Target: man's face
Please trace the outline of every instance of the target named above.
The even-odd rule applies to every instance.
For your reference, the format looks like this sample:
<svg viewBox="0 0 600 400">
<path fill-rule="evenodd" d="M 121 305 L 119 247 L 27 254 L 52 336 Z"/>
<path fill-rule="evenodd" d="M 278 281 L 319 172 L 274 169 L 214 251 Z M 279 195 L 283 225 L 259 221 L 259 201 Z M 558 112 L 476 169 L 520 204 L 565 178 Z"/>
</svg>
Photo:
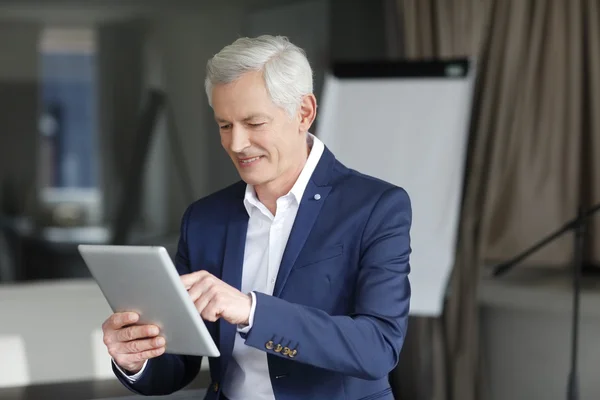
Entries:
<svg viewBox="0 0 600 400">
<path fill-rule="evenodd" d="M 217 85 L 213 88 L 212 99 L 215 118 L 219 126 L 222 145 L 230 156 L 242 179 L 250 185 L 266 185 L 283 178 L 294 170 L 306 154 L 306 133 L 301 112 L 291 119 L 286 111 L 273 103 L 270 99 L 261 72 L 251 72 L 244 75 L 238 80 L 232 83 Z"/>
</svg>

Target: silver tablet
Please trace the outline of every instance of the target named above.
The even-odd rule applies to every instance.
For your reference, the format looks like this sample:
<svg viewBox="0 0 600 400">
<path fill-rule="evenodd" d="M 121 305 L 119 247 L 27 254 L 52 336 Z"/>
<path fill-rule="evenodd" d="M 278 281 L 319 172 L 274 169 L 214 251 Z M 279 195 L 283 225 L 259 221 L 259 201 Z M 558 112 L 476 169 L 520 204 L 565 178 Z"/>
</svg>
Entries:
<svg viewBox="0 0 600 400">
<path fill-rule="evenodd" d="M 144 246 L 78 245 L 78 249 L 96 282 L 114 312 L 134 311 L 140 315 L 139 324 L 156 324 L 166 340 L 166 353 L 218 357 L 220 353 L 180 279 L 175 266 L 164 247 Z"/>
</svg>

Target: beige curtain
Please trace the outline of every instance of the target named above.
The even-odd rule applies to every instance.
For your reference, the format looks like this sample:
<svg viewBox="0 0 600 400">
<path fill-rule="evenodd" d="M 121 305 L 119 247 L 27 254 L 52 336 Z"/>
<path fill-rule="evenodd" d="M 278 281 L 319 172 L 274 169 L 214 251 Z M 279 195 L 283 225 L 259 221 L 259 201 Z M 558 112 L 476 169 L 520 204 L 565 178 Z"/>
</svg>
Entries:
<svg viewBox="0 0 600 400">
<path fill-rule="evenodd" d="M 408 59 L 441 58 L 478 55 L 487 25 L 491 0 L 396 0 L 399 11 L 402 15 L 402 31 L 404 52 L 403 57 Z"/>
<path fill-rule="evenodd" d="M 584 149 L 588 149 L 587 162 L 582 168 L 588 174 L 584 176 L 584 181 L 588 184 L 589 190 L 585 195 L 590 206 L 600 203 L 600 72 L 600 2 L 593 0 L 586 0 L 583 16 L 583 22 L 585 38 L 583 48 L 583 53 L 586 59 L 583 86 L 585 93 L 583 104 L 587 112 L 584 119 L 583 128 L 586 136 Z M 591 239 L 587 247 L 588 251 L 587 259 L 592 260 L 594 264 L 600 263 L 600 215 L 596 215 L 591 220 L 589 228 Z"/>
<path fill-rule="evenodd" d="M 473 56 L 478 60 L 478 81 L 476 88 L 465 190 L 457 255 L 444 316 L 441 320 L 418 321 L 409 328 L 409 336 L 423 338 L 419 341 L 407 341 L 407 358 L 403 362 L 429 360 L 426 373 L 421 366 L 415 369 L 420 375 L 401 375 L 410 368 L 400 369 L 395 381 L 419 380 L 418 387 L 406 392 L 402 384 L 397 387 L 400 398 L 472 400 L 486 397 L 480 358 L 477 310 L 477 287 L 484 265 L 510 258 L 562 225 L 576 214 L 578 203 L 587 206 L 600 202 L 600 75 L 600 12 L 597 0 L 556 0 L 534 1 L 510 0 L 398 0 L 396 4 L 401 28 L 403 56 L 410 59 L 419 59 Z M 536 267 L 568 267 L 572 257 L 573 235 L 566 236 L 527 259 L 519 268 Z M 587 245 L 587 261 L 600 262 L 600 217 L 595 217 L 590 226 L 591 241 Z M 429 335 L 432 330 L 442 330 L 443 335 Z"/>
</svg>

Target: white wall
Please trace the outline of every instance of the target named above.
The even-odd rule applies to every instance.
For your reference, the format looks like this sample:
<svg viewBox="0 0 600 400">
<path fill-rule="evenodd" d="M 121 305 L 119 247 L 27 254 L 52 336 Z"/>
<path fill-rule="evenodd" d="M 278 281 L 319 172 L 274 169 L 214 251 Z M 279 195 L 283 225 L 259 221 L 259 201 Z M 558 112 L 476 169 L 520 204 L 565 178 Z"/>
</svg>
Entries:
<svg viewBox="0 0 600 400">
<path fill-rule="evenodd" d="M 238 8 L 224 11 L 187 14 L 174 14 L 155 19 L 149 26 L 148 45 L 159 50 L 163 61 L 162 70 L 164 87 L 175 112 L 175 121 L 182 144 L 186 163 L 193 180 L 193 191 L 196 198 L 207 195 L 239 179 L 237 172 L 221 146 L 216 123 L 213 119 L 212 109 L 208 105 L 204 89 L 205 67 L 209 58 L 223 47 L 241 36 L 253 36 L 263 33 L 287 35 L 296 43 L 306 49 L 315 69 L 316 91 L 320 91 L 324 69 L 328 62 L 329 28 L 329 0 L 312 0 L 295 4 L 255 9 L 248 11 Z M 176 231 L 179 227 L 181 215 L 191 199 L 185 198 L 177 168 L 171 158 L 173 153 L 169 149 L 164 157 L 169 160 L 168 185 L 168 205 L 167 226 L 170 231 Z M 160 201 L 152 200 L 155 209 Z M 155 187 L 151 192 L 158 193 L 159 188 Z M 166 145 L 165 139 L 157 139 Z"/>
<path fill-rule="evenodd" d="M 147 11 L 130 9 L 116 10 L 116 2 L 102 12 L 94 9 L 79 10 L 77 14 L 61 14 L 48 6 L 45 12 L 56 11 L 51 21 L 55 23 L 65 18 L 69 21 L 108 20 L 131 18 L 136 13 L 149 16 L 148 35 L 145 52 L 147 60 L 144 81 L 164 87 L 177 113 L 176 122 L 182 138 L 186 164 L 194 180 L 193 190 L 196 199 L 237 180 L 237 173 L 220 147 L 216 126 L 212 121 L 212 113 L 206 102 L 203 85 L 205 63 L 211 55 L 242 34 L 256 34 L 264 32 L 286 34 L 307 50 L 315 68 L 316 92 L 320 91 L 322 72 L 332 55 L 336 58 L 348 58 L 352 55 L 368 55 L 377 48 L 371 40 L 355 41 L 374 29 L 374 23 L 368 23 L 366 28 L 362 28 L 381 8 L 365 1 L 349 2 L 334 0 L 290 1 L 256 1 L 235 7 L 233 2 L 228 10 L 224 6 L 192 7 L 190 3 L 180 11 L 174 11 L 175 6 L 170 8 L 148 7 Z M 164 120 L 157 129 L 151 153 L 146 183 L 148 196 L 144 199 L 144 214 L 150 230 L 158 232 L 167 230 L 177 231 L 182 211 L 191 200 L 184 198 L 180 180 L 170 154 Z M 0 28 L 0 69 L 13 77 L 36 76 L 37 62 L 19 63 L 17 59 L 31 57 L 34 53 L 27 53 L 22 40 L 14 40 L 16 27 L 11 26 L 11 36 L 3 32 L 8 23 L 3 21 Z M 41 19 L 41 11 L 23 9 L 15 14 L 15 18 Z M 278 4 L 267 9 L 256 4 Z M 160 165 L 169 164 L 166 172 Z M 329 41 L 336 45 L 329 50 Z M 43 21 L 49 20 L 45 13 Z M 22 22 L 13 25 L 24 26 Z"/>
<path fill-rule="evenodd" d="M 175 122 L 181 139 L 186 165 L 193 180 L 193 192 L 196 198 L 202 197 L 237 180 L 237 174 L 232 164 L 220 146 L 218 131 L 205 95 L 203 83 L 206 63 L 211 56 L 240 35 L 243 12 L 239 9 L 199 14 L 174 14 L 154 20 L 150 25 L 152 33 L 149 38 L 157 47 L 163 56 L 164 87 L 175 114 Z M 172 231 L 178 231 L 181 215 L 191 200 L 184 197 L 180 180 L 174 163 L 170 160 L 168 171 L 168 228 Z"/>
<path fill-rule="evenodd" d="M 308 0 L 299 3 L 256 10 L 248 13 L 244 20 L 244 34 L 250 36 L 257 36 L 263 34 L 280 35 L 287 36 L 292 42 L 305 50 L 314 74 L 314 91 L 319 100 L 323 84 L 325 71 L 328 67 L 330 60 L 330 2 L 322 0 Z"/>
<path fill-rule="evenodd" d="M 26 81 L 37 80 L 38 68 L 38 63 L 37 47 L 39 30 L 38 25 L 30 22 L 16 22 L 0 21 L 0 79 L 5 80 Z"/>
<path fill-rule="evenodd" d="M 142 199 L 142 214 L 145 226 L 150 232 L 161 233 L 168 231 L 169 227 L 169 192 L 165 189 L 168 185 L 169 168 L 170 162 L 169 156 L 167 122 L 166 113 L 162 114 L 157 122 L 153 136 L 153 140 L 150 146 L 147 161 L 147 168 L 144 179 L 145 194 Z M 156 31 L 152 23 L 146 29 L 146 40 L 144 46 L 144 60 L 145 74 L 143 87 L 150 89 L 166 90 L 164 71 L 165 60 L 163 56 L 163 50 L 159 44 Z"/>
<path fill-rule="evenodd" d="M 25 202 L 34 199 L 34 182 L 36 171 L 37 152 L 38 148 L 37 121 L 38 50 L 37 46 L 39 30 L 38 25 L 33 23 L 0 21 L 0 110 L 0 129 L 0 186 L 6 178 L 10 181 L 14 193 L 3 193 L 4 196 L 14 197 L 15 212 L 22 212 L 25 206 Z"/>
<path fill-rule="evenodd" d="M 164 89 L 175 115 L 174 121 L 182 146 L 185 164 L 193 181 L 192 191 L 195 198 L 203 197 L 237 180 L 237 173 L 220 145 L 217 127 L 213 120 L 212 111 L 207 103 L 203 85 L 206 61 L 215 53 L 238 37 L 266 33 L 286 35 L 306 50 L 315 71 L 315 92 L 320 95 L 324 72 L 332 58 L 359 58 L 377 53 L 379 48 L 373 45 L 374 38 L 365 31 L 372 29 L 378 19 L 372 16 L 380 10 L 379 6 L 370 12 L 365 0 L 349 4 L 328 0 L 309 0 L 261 8 L 223 8 L 218 10 L 172 11 L 152 16 L 148 22 L 145 49 L 145 86 L 151 85 Z M 185 208 L 192 200 L 186 196 L 170 144 L 168 125 L 163 119 L 155 132 L 145 179 L 144 218 L 152 232 L 178 232 L 181 216 Z M 346 41 L 347 32 L 354 32 L 354 38 L 367 35 L 366 42 Z M 367 26 L 362 29 L 363 15 L 369 17 Z M 342 18 L 332 15 L 334 9 L 343 13 Z M 334 38 L 335 48 L 329 48 Z"/>
<path fill-rule="evenodd" d="M 330 56 L 336 61 L 363 61 L 382 60 L 386 58 L 386 46 L 385 27 L 383 21 L 384 9 L 382 0 L 330 0 L 331 50 Z"/>
</svg>

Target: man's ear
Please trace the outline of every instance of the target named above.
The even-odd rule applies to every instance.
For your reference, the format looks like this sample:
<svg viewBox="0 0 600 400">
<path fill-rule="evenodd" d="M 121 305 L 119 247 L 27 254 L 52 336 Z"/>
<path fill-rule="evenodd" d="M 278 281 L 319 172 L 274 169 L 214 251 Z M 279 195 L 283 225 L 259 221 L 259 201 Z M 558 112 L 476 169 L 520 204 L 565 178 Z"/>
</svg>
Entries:
<svg viewBox="0 0 600 400">
<path fill-rule="evenodd" d="M 299 117 L 300 123 L 299 130 L 302 132 L 307 132 L 314 121 L 316 117 L 317 109 L 317 105 L 316 98 L 313 94 L 309 94 L 304 96 L 300 105 L 299 110 Z"/>
</svg>

